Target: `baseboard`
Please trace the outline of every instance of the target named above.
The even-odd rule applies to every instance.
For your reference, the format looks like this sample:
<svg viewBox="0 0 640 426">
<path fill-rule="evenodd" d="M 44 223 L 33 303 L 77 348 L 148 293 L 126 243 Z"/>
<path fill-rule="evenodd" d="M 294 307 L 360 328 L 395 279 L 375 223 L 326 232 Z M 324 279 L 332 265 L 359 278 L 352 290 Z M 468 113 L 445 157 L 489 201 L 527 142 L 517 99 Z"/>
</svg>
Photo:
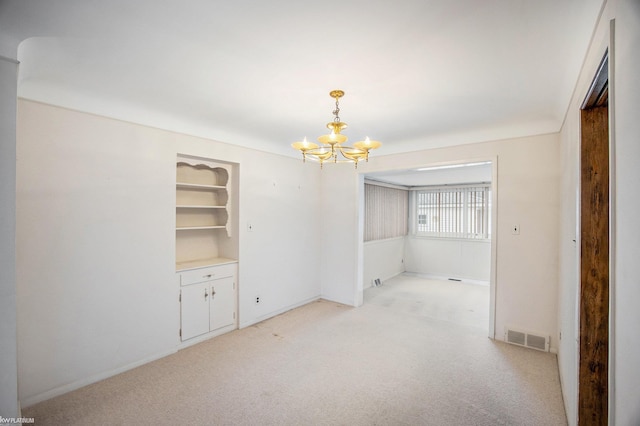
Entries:
<svg viewBox="0 0 640 426">
<path fill-rule="evenodd" d="M 323 300 L 329 302 L 335 303 L 346 306 L 353 307 L 357 307 L 359 306 L 355 300 L 349 301 L 340 300 L 336 300 L 325 297 L 321 297 L 317 300 Z"/>
<path fill-rule="evenodd" d="M 377 277 L 380 278 L 382 282 L 389 280 L 405 273 L 405 271 L 400 271 L 387 276 L 381 277 Z M 366 287 L 363 286 L 363 290 L 369 288 L 373 287 L 371 283 L 370 281 Z"/>
<path fill-rule="evenodd" d="M 456 277 L 439 275 L 428 273 L 421 273 L 405 271 L 404 274 L 408 276 L 413 276 L 427 279 L 440 280 L 446 281 L 453 278 L 454 279 L 459 280 L 466 283 L 489 286 L 489 281 L 480 280 L 468 278 L 460 277 Z"/>
<path fill-rule="evenodd" d="M 178 349 L 173 347 L 173 349 L 157 354 L 112 370 L 107 371 L 90 377 L 67 384 L 35 395 L 24 398 L 19 401 L 20 406 L 27 407 L 38 403 L 67 393 L 127 371 L 175 353 Z"/>
<path fill-rule="evenodd" d="M 253 319 L 247 322 L 243 322 L 239 324 L 239 330 L 253 325 L 271 318 L 291 310 L 305 305 L 316 301 L 321 299 L 320 295 L 312 297 L 296 303 L 260 316 Z"/>
</svg>

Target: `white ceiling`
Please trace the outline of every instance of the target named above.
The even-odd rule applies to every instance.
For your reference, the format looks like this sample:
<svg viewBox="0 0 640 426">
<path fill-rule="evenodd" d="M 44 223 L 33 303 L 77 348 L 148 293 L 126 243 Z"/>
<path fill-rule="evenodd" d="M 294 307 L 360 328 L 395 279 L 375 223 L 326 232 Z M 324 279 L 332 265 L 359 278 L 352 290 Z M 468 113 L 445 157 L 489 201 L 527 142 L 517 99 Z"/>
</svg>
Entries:
<svg viewBox="0 0 640 426">
<path fill-rule="evenodd" d="M 324 124 L 332 120 L 333 100 L 327 95 L 332 88 L 346 91 L 340 103 L 342 120 L 350 125 L 344 133 L 353 141 L 369 136 L 384 142 L 378 155 L 559 131 L 603 0 L 404 0 L 392 1 L 370 0 L 309 2 L 298 0 L 249 1 L 187 0 L 0 0 L 0 55 L 15 57 L 15 45 L 21 40 L 16 57 L 21 61 L 18 96 L 296 157 L 289 144 L 306 136 L 311 140 L 326 132 Z"/>
<path fill-rule="evenodd" d="M 397 170 L 378 172 L 374 172 L 365 174 L 366 179 L 400 186 L 409 188 L 414 187 L 464 184 L 479 183 L 487 183 L 492 181 L 492 166 L 491 162 L 475 162 L 471 163 L 455 163 L 443 165 L 403 170 Z"/>
</svg>

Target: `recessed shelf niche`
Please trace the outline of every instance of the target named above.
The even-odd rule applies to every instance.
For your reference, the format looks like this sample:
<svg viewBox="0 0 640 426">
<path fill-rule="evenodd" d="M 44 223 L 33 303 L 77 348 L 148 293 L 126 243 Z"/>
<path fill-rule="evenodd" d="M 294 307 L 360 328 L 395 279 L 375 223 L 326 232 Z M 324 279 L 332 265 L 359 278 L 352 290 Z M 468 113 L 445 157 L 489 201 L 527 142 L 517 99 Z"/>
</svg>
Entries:
<svg viewBox="0 0 640 426">
<path fill-rule="evenodd" d="M 177 271 L 237 261 L 237 246 L 234 242 L 232 213 L 234 209 L 231 196 L 233 167 L 231 164 L 195 157 L 178 155 L 176 166 L 176 267 Z"/>
</svg>

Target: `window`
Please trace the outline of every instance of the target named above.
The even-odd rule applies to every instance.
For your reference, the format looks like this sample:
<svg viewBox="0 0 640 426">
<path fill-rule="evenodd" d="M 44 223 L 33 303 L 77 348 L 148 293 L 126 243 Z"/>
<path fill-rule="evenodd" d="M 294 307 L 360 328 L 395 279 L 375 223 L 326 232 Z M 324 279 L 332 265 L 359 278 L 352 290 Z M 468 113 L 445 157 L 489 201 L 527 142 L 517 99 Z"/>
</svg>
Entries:
<svg viewBox="0 0 640 426">
<path fill-rule="evenodd" d="M 415 229 L 417 235 L 424 236 L 471 239 L 489 239 L 491 234 L 490 224 L 491 194 L 490 184 L 473 185 L 452 187 L 441 187 L 425 188 L 415 191 L 416 220 Z"/>
<path fill-rule="evenodd" d="M 402 236 L 407 235 L 408 223 L 408 196 L 409 192 L 405 190 L 371 184 L 365 184 L 364 199 L 365 203 L 364 226 L 364 241 L 377 240 Z"/>
</svg>

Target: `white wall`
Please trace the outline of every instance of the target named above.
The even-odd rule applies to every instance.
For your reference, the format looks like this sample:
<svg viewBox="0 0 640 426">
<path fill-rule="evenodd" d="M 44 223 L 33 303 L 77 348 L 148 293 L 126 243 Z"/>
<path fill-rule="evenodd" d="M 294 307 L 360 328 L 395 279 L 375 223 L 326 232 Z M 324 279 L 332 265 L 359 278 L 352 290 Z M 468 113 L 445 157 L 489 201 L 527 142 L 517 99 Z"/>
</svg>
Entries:
<svg viewBox="0 0 640 426">
<path fill-rule="evenodd" d="M 615 259 L 614 265 L 615 277 L 614 309 L 615 339 L 614 355 L 615 393 L 615 423 L 621 425 L 640 425 L 640 405 L 638 399 L 640 376 L 640 341 L 637 337 L 640 324 L 640 275 L 637 270 L 640 257 L 640 221 L 638 217 L 640 206 L 639 188 L 640 172 L 638 165 L 640 158 L 640 116 L 638 104 L 640 100 L 640 31 L 640 3 L 636 0 L 620 0 L 616 11 L 615 36 L 615 161 Z"/>
<path fill-rule="evenodd" d="M 487 241 L 418 237 L 412 235 L 414 226 L 410 224 L 409 235 L 404 238 L 404 247 L 398 247 L 397 251 L 391 249 L 399 245 L 398 242 L 384 241 L 364 242 L 364 288 L 369 287 L 371 278 L 392 276 L 390 272 L 396 274 L 403 271 L 448 278 L 459 278 L 489 282 L 491 269 L 491 242 Z M 484 182 L 492 182 L 492 164 L 481 165 L 433 169 L 429 170 L 405 170 L 371 173 L 366 174 L 367 178 L 414 187 L 462 184 Z M 409 221 L 416 220 L 411 213 Z"/>
<path fill-rule="evenodd" d="M 387 239 L 365 242 L 363 246 L 363 276 L 362 287 L 365 289 L 371 286 L 374 279 L 378 278 L 384 281 L 389 279 L 405 271 L 405 237 L 396 237 Z"/>
<path fill-rule="evenodd" d="M 362 231 L 359 227 L 359 214 L 363 212 L 362 205 L 357 194 L 364 191 L 364 185 L 363 180 L 354 169 L 352 165 L 338 165 L 327 164 L 321 174 L 321 220 L 317 224 L 321 233 L 320 240 L 321 244 L 322 298 L 358 307 L 362 302 L 362 283 L 363 277 L 359 275 L 357 266 L 362 260 L 362 253 L 358 253 L 357 249 L 362 240 Z M 366 165 L 362 164 L 358 166 L 361 170 Z"/>
<path fill-rule="evenodd" d="M 452 239 L 416 237 L 406 237 L 405 258 L 405 265 L 406 271 L 411 272 L 448 278 L 466 279 L 489 282 L 491 267 L 491 241 L 462 240 Z"/>
<path fill-rule="evenodd" d="M 577 262 L 579 253 L 577 223 L 577 202 L 579 159 L 578 145 L 567 143 L 567 137 L 578 137 L 579 131 L 579 119 L 573 115 L 568 115 L 561 134 L 562 148 L 561 218 L 561 223 L 559 237 L 560 259 L 560 283 L 558 296 L 559 340 L 558 362 L 566 413 L 570 424 L 575 424 L 577 413 L 577 375 L 578 339 L 577 298 L 578 290 L 578 267 Z"/>
<path fill-rule="evenodd" d="M 576 424 L 577 417 L 578 385 L 578 344 L 579 334 L 578 309 L 579 277 L 579 252 L 580 242 L 578 217 L 579 213 L 579 199 L 580 153 L 579 145 L 580 135 L 580 107 L 608 45 L 609 37 L 609 18 L 601 18 L 598 29 L 581 75 L 561 132 L 561 221 L 559 245 L 560 251 L 560 283 L 558 296 L 559 302 L 559 334 L 562 338 L 559 342 L 558 363 L 566 410 L 569 424 Z M 607 15 L 611 13 L 611 9 L 607 9 Z"/>
<path fill-rule="evenodd" d="M 16 152 L 16 106 L 15 101 L 17 90 L 17 77 L 18 65 L 16 61 L 9 58 L 0 57 L 0 416 L 7 418 L 17 418 L 19 415 L 17 387 L 17 352 L 16 335 L 17 331 L 16 302 L 16 257 L 15 253 L 16 227 L 16 166 L 15 162 Z"/>
<path fill-rule="evenodd" d="M 404 272 L 409 272 L 447 278 L 455 278 L 489 282 L 490 278 L 491 252 L 491 245 L 489 241 L 462 241 L 450 239 L 432 239 L 407 236 L 366 242 L 363 245 L 363 289 L 370 287 L 373 280 L 379 278 L 384 281 Z"/>
<path fill-rule="evenodd" d="M 610 424 L 623 425 L 640 425 L 640 407 L 638 403 L 638 384 L 640 380 L 640 342 L 637 338 L 640 321 L 640 280 L 637 270 L 637 263 L 640 258 L 640 223 L 637 212 L 640 208 L 638 193 L 640 149 L 639 139 L 638 100 L 640 96 L 640 55 L 640 3 L 636 0 L 608 0 L 599 21 L 561 133 L 562 149 L 562 186 L 561 273 L 559 328 L 562 333 L 559 355 L 559 365 L 566 409 L 570 424 L 576 424 L 577 412 L 578 349 L 577 344 L 578 330 L 577 298 L 579 286 L 579 252 L 572 240 L 580 237 L 576 235 L 578 202 L 579 172 L 580 106 L 606 49 L 610 49 L 610 107 L 612 138 L 611 238 L 612 246 L 611 284 L 610 385 Z M 615 21 L 613 35 L 614 43 L 610 44 L 611 20 Z"/>
<path fill-rule="evenodd" d="M 497 157 L 497 179 L 494 183 L 498 191 L 496 231 L 497 235 L 496 308 L 496 337 L 502 340 L 505 326 L 510 325 L 533 331 L 548 333 L 551 337 L 551 350 L 557 349 L 558 229 L 559 221 L 559 142 L 557 134 L 499 141 L 385 156 L 380 152 L 367 163 L 358 167 L 360 173 L 411 168 L 442 162 L 471 161 L 479 159 L 490 160 Z M 348 175 L 352 170 L 330 174 L 325 181 L 332 189 L 324 192 L 326 205 L 337 207 L 334 224 L 341 223 L 339 230 L 329 225 L 323 241 L 323 251 L 331 260 L 331 280 L 323 280 L 323 294 L 330 292 L 339 302 L 350 303 L 359 298 L 352 295 L 358 284 L 356 280 L 358 264 L 357 223 L 353 218 L 358 212 L 355 201 L 360 196 L 357 183 L 358 177 Z M 510 230 L 512 224 L 520 224 L 521 235 L 511 235 Z M 328 253 L 335 247 L 341 247 L 339 254 Z"/>
<path fill-rule="evenodd" d="M 181 153 L 239 163 L 240 187 L 239 295 L 240 325 L 246 326 L 287 309 L 320 297 L 318 228 L 308 225 L 318 223 L 319 197 L 306 187 L 317 184 L 319 171 L 292 159 L 19 99 L 17 146 L 17 270 L 19 382 L 20 400 L 24 406 L 175 351 L 179 343 L 179 307 L 174 265 L 175 189 L 175 158 Z M 246 223 L 251 222 L 255 231 L 247 232 Z M 261 296 L 260 306 L 254 303 L 256 293 Z"/>
<path fill-rule="evenodd" d="M 240 326 L 245 327 L 294 307 L 316 299 L 320 296 L 321 288 L 320 260 L 321 256 L 319 240 L 322 229 L 317 226 L 322 220 L 320 213 L 320 198 L 317 192 L 320 171 L 297 158 L 293 159 L 246 149 L 236 149 L 235 159 L 240 165 Z M 246 227 L 250 222 L 253 227 L 250 233 Z M 260 305 L 255 304 L 256 296 L 260 296 Z"/>
</svg>

